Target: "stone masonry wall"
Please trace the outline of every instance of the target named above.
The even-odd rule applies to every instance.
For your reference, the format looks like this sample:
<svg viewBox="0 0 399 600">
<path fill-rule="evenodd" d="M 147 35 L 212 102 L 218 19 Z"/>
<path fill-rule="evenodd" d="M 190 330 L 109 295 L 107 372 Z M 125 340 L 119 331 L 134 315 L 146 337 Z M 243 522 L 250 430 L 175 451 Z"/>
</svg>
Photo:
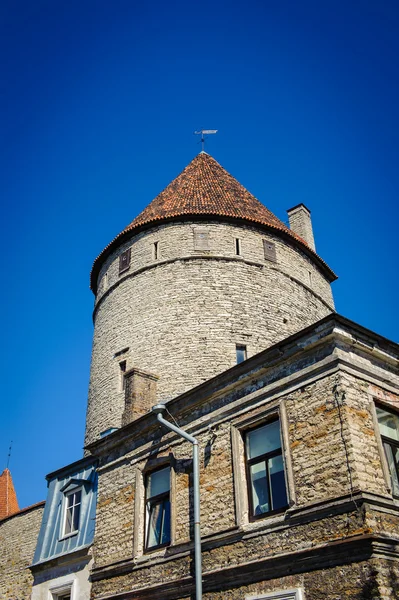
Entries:
<svg viewBox="0 0 399 600">
<path fill-rule="evenodd" d="M 86 430 L 86 444 L 97 439 L 100 433 L 110 427 L 120 427 L 124 401 L 119 362 L 126 359 L 128 369 L 134 367 L 159 375 L 158 399 L 165 401 L 235 365 L 236 361 L 236 344 L 245 344 L 250 357 L 276 342 L 319 320 L 334 310 L 329 283 L 316 266 L 298 250 L 276 237 L 249 227 L 212 223 L 205 227 L 209 231 L 211 251 L 194 251 L 193 234 L 195 223 L 166 225 L 141 234 L 131 242 L 132 251 L 130 271 L 118 277 L 118 256 L 128 245 L 108 259 L 101 273 L 96 313 Z M 265 260 L 263 248 L 263 239 L 275 242 L 277 262 Z M 235 237 L 240 238 L 242 256 L 235 256 Z M 158 260 L 154 261 L 152 251 L 153 241 L 158 241 Z M 102 283 L 106 271 L 108 280 L 107 294 Z M 124 355 L 113 356 L 126 348 Z"/>
<path fill-rule="evenodd" d="M 0 599 L 5 600 L 30 600 L 33 578 L 28 567 L 32 562 L 42 518 L 44 504 L 40 504 L 0 521 Z"/>
<path fill-rule="evenodd" d="M 275 416 L 280 411 L 282 432 L 288 433 L 282 450 L 286 465 L 286 477 L 293 509 L 302 509 L 362 491 L 388 498 L 377 443 L 378 432 L 372 422 L 369 386 L 360 379 L 339 372 L 322 378 L 276 400 L 259 402 L 254 406 L 233 416 L 228 412 L 224 414 L 222 398 L 217 399 L 217 418 L 211 416 L 215 408 L 209 403 L 204 403 L 199 422 L 190 424 L 190 432 L 199 439 L 200 451 L 201 527 L 204 546 L 203 557 L 204 575 L 278 555 L 294 556 L 299 553 L 373 533 L 381 534 L 387 539 L 398 531 L 399 517 L 383 509 L 358 507 L 350 511 L 330 510 L 291 520 L 290 511 L 253 522 L 248 519 L 248 503 L 243 444 L 234 447 L 233 429 L 242 437 L 247 429 L 263 422 L 266 415 Z M 94 597 L 115 592 L 146 588 L 170 580 L 178 580 L 189 575 L 190 519 L 192 500 L 189 484 L 191 468 L 191 445 L 154 426 L 130 437 L 112 454 L 103 455 L 99 476 L 99 497 L 94 552 L 96 567 L 105 567 L 116 562 L 133 560 L 134 568 L 125 575 L 93 582 Z M 389 598 L 386 572 L 374 580 L 379 595 L 360 595 L 371 584 L 372 563 L 347 565 L 338 570 L 317 570 L 317 561 L 312 561 L 311 572 L 294 578 L 288 587 L 304 586 L 307 600 L 352 598 L 356 599 Z M 172 465 L 172 543 L 170 547 L 147 553 L 143 551 L 144 529 L 144 479 L 146 471 L 156 467 L 160 460 Z M 205 595 L 208 599 L 243 598 L 243 592 L 279 589 L 280 582 L 271 581 L 261 585 Z M 349 548 L 343 560 L 353 561 Z M 207 425 L 207 416 L 212 419 L 211 429 Z M 251 383 L 248 392 L 254 389 Z"/>
</svg>

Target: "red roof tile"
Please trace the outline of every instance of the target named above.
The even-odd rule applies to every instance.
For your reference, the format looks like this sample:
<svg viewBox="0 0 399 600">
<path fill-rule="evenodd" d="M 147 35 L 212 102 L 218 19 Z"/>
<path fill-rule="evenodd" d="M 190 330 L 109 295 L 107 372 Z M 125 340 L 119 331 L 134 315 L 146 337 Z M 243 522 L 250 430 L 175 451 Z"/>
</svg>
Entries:
<svg viewBox="0 0 399 600">
<path fill-rule="evenodd" d="M 91 288 L 96 292 L 96 281 L 102 262 L 116 246 L 132 232 L 165 221 L 194 217 L 223 217 L 258 224 L 278 231 L 292 239 L 315 258 L 328 273 L 331 280 L 336 279 L 335 275 L 324 262 L 308 246 L 300 236 L 293 232 L 248 191 L 213 158 L 205 152 L 201 152 L 189 164 L 117 237 L 112 241 L 94 261 L 91 277 Z"/>
<path fill-rule="evenodd" d="M 0 476 L 0 519 L 7 517 L 19 511 L 18 503 L 10 471 L 6 468 Z"/>
</svg>

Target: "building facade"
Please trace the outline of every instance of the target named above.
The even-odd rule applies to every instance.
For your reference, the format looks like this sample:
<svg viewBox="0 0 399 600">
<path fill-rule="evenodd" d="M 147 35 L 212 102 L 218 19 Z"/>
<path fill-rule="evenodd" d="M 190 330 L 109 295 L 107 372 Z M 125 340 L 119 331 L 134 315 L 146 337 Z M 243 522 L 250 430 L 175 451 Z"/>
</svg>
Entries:
<svg viewBox="0 0 399 600">
<path fill-rule="evenodd" d="M 94 261 L 90 284 L 95 295 L 93 347 L 86 424 L 84 459 L 48 475 L 49 491 L 30 571 L 18 569 L 26 590 L 18 596 L 10 585 L 3 594 L 9 600 L 112 600 L 198 600 L 194 574 L 194 487 L 191 443 L 162 426 L 152 408 L 160 403 L 166 419 L 198 441 L 203 598 L 207 600 L 389 600 L 399 595 L 399 346 L 336 314 L 330 285 L 337 277 L 316 252 L 309 210 L 301 203 L 288 211 L 290 227 L 285 225 L 205 152 L 201 152 Z M 0 522 L 0 537 L 8 524 L 7 518 Z"/>
</svg>

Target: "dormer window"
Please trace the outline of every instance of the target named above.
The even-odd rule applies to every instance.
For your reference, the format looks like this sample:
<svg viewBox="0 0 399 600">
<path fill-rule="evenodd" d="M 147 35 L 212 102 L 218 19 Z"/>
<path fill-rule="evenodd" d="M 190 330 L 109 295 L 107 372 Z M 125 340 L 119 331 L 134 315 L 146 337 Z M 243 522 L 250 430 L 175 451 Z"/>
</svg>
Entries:
<svg viewBox="0 0 399 600">
<path fill-rule="evenodd" d="M 81 509 L 82 492 L 82 488 L 75 488 L 69 492 L 65 493 L 65 503 L 64 524 L 63 535 L 66 536 L 73 534 L 79 530 L 80 513 Z"/>
<path fill-rule="evenodd" d="M 119 257 L 119 274 L 120 274 L 129 269 L 130 265 L 131 255 L 131 250 L 129 247 L 129 249 L 122 253 Z"/>
</svg>

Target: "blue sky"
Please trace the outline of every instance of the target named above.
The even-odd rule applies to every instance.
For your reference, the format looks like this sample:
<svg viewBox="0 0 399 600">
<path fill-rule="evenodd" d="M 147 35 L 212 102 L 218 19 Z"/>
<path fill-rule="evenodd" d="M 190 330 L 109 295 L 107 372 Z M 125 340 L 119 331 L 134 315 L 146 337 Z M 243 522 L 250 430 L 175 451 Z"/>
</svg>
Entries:
<svg viewBox="0 0 399 600">
<path fill-rule="evenodd" d="M 192 131 L 202 127 L 219 129 L 209 142 L 206 150 L 283 221 L 289 207 L 303 201 L 311 210 L 318 252 L 340 277 L 332 286 L 338 312 L 395 341 L 399 342 L 397 265 L 399 90 L 399 10 L 397 2 L 327 1 L 170 2 L 96 1 L 4 0 L 0 6 L 1 89 L 0 94 L 1 172 L 3 217 L 1 230 L 2 276 L 1 310 L 3 342 L 1 346 L 2 416 L 0 424 L 0 470 L 6 466 L 9 442 L 14 440 L 10 465 L 21 507 L 46 498 L 45 474 L 81 457 L 91 351 L 93 298 L 88 286 L 91 263 L 107 243 L 163 189 L 201 149 Z"/>
</svg>

